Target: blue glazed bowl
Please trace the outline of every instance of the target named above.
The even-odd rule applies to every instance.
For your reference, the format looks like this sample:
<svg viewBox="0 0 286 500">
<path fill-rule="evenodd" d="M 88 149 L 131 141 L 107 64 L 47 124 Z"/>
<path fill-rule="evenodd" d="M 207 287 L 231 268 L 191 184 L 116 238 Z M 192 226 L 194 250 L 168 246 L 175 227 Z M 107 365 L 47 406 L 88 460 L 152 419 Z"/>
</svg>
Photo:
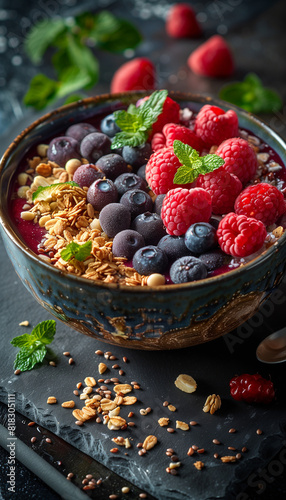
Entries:
<svg viewBox="0 0 286 500">
<path fill-rule="evenodd" d="M 108 113 L 145 95 L 141 93 L 106 95 L 86 99 L 57 109 L 36 121 L 19 135 L 4 154 L 1 163 L 1 185 L 0 218 L 2 235 L 7 252 L 17 273 L 27 289 L 44 308 L 76 330 L 105 342 L 133 348 L 154 350 L 181 348 L 209 341 L 229 332 L 251 317 L 281 280 L 286 266 L 286 234 L 257 258 L 244 266 L 218 276 L 191 283 L 154 287 L 131 287 L 92 281 L 64 273 L 38 258 L 21 239 L 9 214 L 9 195 L 17 167 L 20 161 L 30 148 L 65 130 L 69 124 Z M 286 164 L 286 146 L 282 139 L 256 117 L 236 107 L 220 101 L 191 94 L 171 93 L 171 97 L 180 103 L 181 107 L 190 106 L 197 111 L 205 104 L 213 104 L 226 109 L 234 109 L 238 115 L 240 127 L 248 129 L 272 147 Z"/>
</svg>

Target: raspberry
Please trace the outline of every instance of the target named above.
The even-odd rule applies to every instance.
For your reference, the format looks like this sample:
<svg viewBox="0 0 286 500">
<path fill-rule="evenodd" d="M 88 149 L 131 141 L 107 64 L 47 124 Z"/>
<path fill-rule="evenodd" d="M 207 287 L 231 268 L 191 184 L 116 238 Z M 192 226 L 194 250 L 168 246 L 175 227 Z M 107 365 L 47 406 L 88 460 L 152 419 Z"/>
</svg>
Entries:
<svg viewBox="0 0 286 500">
<path fill-rule="evenodd" d="M 172 183 L 177 169 L 182 165 L 174 152 L 173 147 L 166 148 L 160 149 L 152 154 L 146 166 L 145 174 L 147 183 L 156 195 L 162 194 L 166 194 L 169 190 L 174 188 L 179 185 Z M 186 188 L 191 187 L 192 184 L 185 184 Z"/>
<path fill-rule="evenodd" d="M 234 257 L 244 257 L 258 251 L 262 246 L 267 234 L 265 226 L 262 222 L 252 218 L 230 212 L 220 221 L 217 232 L 218 242 L 221 248 L 225 253 L 233 256 Z"/>
<path fill-rule="evenodd" d="M 226 214 L 234 210 L 234 204 L 237 197 L 242 189 L 242 184 L 238 177 L 220 168 L 214 171 L 198 177 L 196 186 L 204 189 L 212 196 L 212 209 L 214 214 L 220 214 L 218 215 Z"/>
<path fill-rule="evenodd" d="M 204 145 L 203 141 L 190 129 L 184 126 L 173 123 L 167 123 L 163 128 L 162 133 L 158 133 L 154 135 L 151 145 L 154 152 L 162 147 L 166 147 L 173 146 L 174 140 L 178 140 L 184 143 L 189 145 L 201 153 L 203 149 Z"/>
<path fill-rule="evenodd" d="M 134 90 L 154 90 L 155 86 L 155 68 L 152 62 L 147 58 L 136 58 L 123 64 L 114 74 L 111 83 L 111 93 Z"/>
<path fill-rule="evenodd" d="M 200 26 L 196 19 L 195 13 L 191 7 L 186 3 L 177 3 L 169 9 L 167 16 L 166 27 L 166 31 L 168 35 L 174 38 L 183 38 L 185 37 L 194 38 L 201 35 L 202 31 Z"/>
<path fill-rule="evenodd" d="M 195 120 L 195 133 L 210 147 L 213 145 L 220 145 L 224 140 L 238 136 L 238 118 L 234 110 L 228 110 L 227 112 L 216 106 L 206 105 L 201 108 Z"/>
<path fill-rule="evenodd" d="M 157 121 L 153 124 L 152 129 L 152 133 L 154 134 L 158 132 L 162 132 L 163 126 L 169 123 L 179 123 L 180 119 L 180 105 L 172 99 L 169 97 L 167 97 L 164 103 L 162 113 L 158 116 Z"/>
<path fill-rule="evenodd" d="M 235 201 L 235 212 L 240 215 L 245 215 L 249 217 L 252 217 L 263 222 L 267 226 L 273 224 L 286 210 L 285 200 L 283 194 L 273 185 L 266 183 L 260 183 L 255 185 L 252 185 L 243 190 Z"/>
<path fill-rule="evenodd" d="M 185 233 L 191 225 L 197 222 L 208 222 L 211 215 L 212 208 L 211 201 L 211 197 L 205 190 L 198 188 L 188 189 L 179 187 L 169 191 L 166 195 L 163 202 L 161 214 L 162 219 L 166 228 L 167 233 L 174 236 L 179 236 Z"/>
<path fill-rule="evenodd" d="M 154 152 L 165 147 L 166 145 L 166 138 L 164 134 L 160 132 L 156 133 L 155 133 L 152 139 L 151 144 L 152 149 Z"/>
<path fill-rule="evenodd" d="M 214 35 L 192 52 L 188 59 L 188 65 L 193 72 L 201 76 L 218 77 L 223 77 L 230 76 L 234 70 L 234 63 L 231 51 L 224 39 L 219 35 Z"/>
<path fill-rule="evenodd" d="M 224 159 L 225 163 L 222 167 L 225 170 L 237 176 L 244 185 L 253 178 L 257 169 L 257 158 L 254 150 L 245 139 L 237 138 L 230 138 L 221 143 L 217 149 L 216 154 Z"/>
<path fill-rule="evenodd" d="M 258 374 L 251 375 L 247 374 L 243 374 L 235 377 L 230 380 L 230 390 L 232 397 L 236 400 L 241 401 L 245 401 L 248 403 L 262 403 L 267 404 L 271 402 L 275 396 L 275 392 L 273 384 L 271 381 L 264 378 Z"/>
</svg>

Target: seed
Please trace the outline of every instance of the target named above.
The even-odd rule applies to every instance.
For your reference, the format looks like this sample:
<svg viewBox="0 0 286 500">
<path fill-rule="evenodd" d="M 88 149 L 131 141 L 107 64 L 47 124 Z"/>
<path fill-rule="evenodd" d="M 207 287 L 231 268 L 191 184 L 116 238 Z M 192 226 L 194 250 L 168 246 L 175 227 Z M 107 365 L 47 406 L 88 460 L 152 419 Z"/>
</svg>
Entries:
<svg viewBox="0 0 286 500">
<path fill-rule="evenodd" d="M 236 448 L 231 446 L 229 446 L 228 449 L 234 451 L 236 450 Z"/>
<path fill-rule="evenodd" d="M 104 355 L 104 358 L 108 360 L 109 358 L 109 356 L 106 352 Z"/>
<path fill-rule="evenodd" d="M 187 453 L 188 456 L 192 456 L 194 453 L 194 451 L 192 447 L 190 447 Z"/>
<path fill-rule="evenodd" d="M 51 442 L 52 444 L 52 442 L 50 438 L 46 438 L 46 440 L 45 441 L 50 444 Z"/>
<path fill-rule="evenodd" d="M 113 448 L 109 450 L 111 451 L 109 452 L 114 453 L 116 453 L 120 450 L 117 448 Z"/>
<path fill-rule="evenodd" d="M 139 496 L 139 498 L 144 499 L 146 499 L 147 498 L 147 494 L 145 493 L 140 493 Z"/>
<path fill-rule="evenodd" d="M 89 483 L 87 486 L 86 484 L 83 488 L 83 490 L 93 490 L 95 489 L 95 485 L 91 484 L 91 486 Z"/>
<path fill-rule="evenodd" d="M 229 433 L 235 433 L 236 431 L 236 429 L 235 428 L 231 428 L 230 430 L 229 428 Z"/>
<path fill-rule="evenodd" d="M 74 395 L 78 396 L 79 394 L 78 390 L 74 390 L 73 393 Z"/>
<path fill-rule="evenodd" d="M 97 350 L 96 349 L 95 354 L 102 356 L 104 354 L 103 351 L 99 350 Z"/>
<path fill-rule="evenodd" d="M 72 478 L 74 477 L 74 473 L 71 472 L 67 474 L 67 478 L 71 479 Z"/>
<path fill-rule="evenodd" d="M 193 426 L 197 425 L 197 422 L 195 421 L 190 421 L 190 425 Z"/>
<path fill-rule="evenodd" d="M 122 490 L 121 490 L 123 494 L 126 494 L 130 492 L 130 488 L 125 486 L 126 487 L 122 487 Z"/>
<path fill-rule="evenodd" d="M 115 500 L 118 499 L 118 496 L 114 494 L 110 494 L 112 495 L 109 495 L 109 499 L 111 500 Z"/>
<path fill-rule="evenodd" d="M 128 358 L 125 356 L 123 356 L 123 360 L 125 363 L 129 362 Z"/>
<path fill-rule="evenodd" d="M 170 469 L 170 474 L 175 476 L 176 474 L 177 476 L 177 472 L 176 469 Z"/>
<path fill-rule="evenodd" d="M 71 359 L 70 357 L 69 362 L 70 365 L 74 363 L 74 361 L 72 357 Z"/>
<path fill-rule="evenodd" d="M 236 457 L 238 460 L 241 459 L 242 456 L 241 453 L 237 453 L 236 456 Z"/>
<path fill-rule="evenodd" d="M 109 384 L 111 381 L 111 379 L 106 379 L 105 381 L 104 379 L 104 384 Z"/>
<path fill-rule="evenodd" d="M 74 408 L 75 404 L 76 403 L 72 400 L 64 402 L 63 402 L 61 406 L 65 408 Z"/>
<path fill-rule="evenodd" d="M 21 370 L 19 369 L 15 370 L 14 373 L 15 375 L 19 375 L 21 372 Z"/>
<path fill-rule="evenodd" d="M 127 425 L 130 427 L 134 427 L 135 425 L 135 423 L 133 422 L 129 422 Z"/>
<path fill-rule="evenodd" d="M 256 432 L 257 435 L 260 435 L 264 432 L 260 429 L 257 429 Z"/>
<path fill-rule="evenodd" d="M 168 427 L 167 430 L 167 432 L 172 433 L 173 433 L 176 431 L 172 428 Z"/>
<path fill-rule="evenodd" d="M 171 455 L 171 458 L 172 462 L 178 462 L 179 460 L 177 456 L 178 455 L 173 455 L 175 454 Z"/>
<path fill-rule="evenodd" d="M 122 370 L 122 369 L 118 371 L 120 372 L 118 372 L 120 376 L 122 376 L 126 373 Z"/>
<path fill-rule="evenodd" d="M 142 456 L 146 454 L 146 450 L 143 448 L 139 450 L 138 453 L 139 456 Z"/>
<path fill-rule="evenodd" d="M 96 419 L 96 423 L 101 423 L 102 421 L 100 417 L 97 417 Z"/>
<path fill-rule="evenodd" d="M 82 385 L 82 382 L 80 382 L 76 384 L 77 389 L 80 389 Z"/>
<path fill-rule="evenodd" d="M 63 354 L 65 356 L 70 356 L 70 352 L 68 351 L 64 351 Z"/>
<path fill-rule="evenodd" d="M 141 443 L 139 443 L 135 446 L 137 446 L 137 448 L 142 448 L 143 444 L 144 443 L 139 442 Z"/>
<path fill-rule="evenodd" d="M 205 449 L 203 448 L 200 449 L 199 450 L 198 448 L 197 453 L 201 454 L 205 452 Z"/>
<path fill-rule="evenodd" d="M 73 175 L 79 166 L 81 166 L 81 161 L 77 159 L 71 159 L 67 161 L 65 165 L 65 169 L 68 173 Z"/>
<path fill-rule="evenodd" d="M 136 384 L 132 387 L 136 390 L 140 389 L 140 385 Z"/>
<path fill-rule="evenodd" d="M 35 425 L 35 422 L 32 421 L 28 423 L 29 428 L 30 427 Z"/>
<path fill-rule="evenodd" d="M 247 448 L 245 447 L 243 447 L 241 451 L 244 453 L 247 452 Z"/>
<path fill-rule="evenodd" d="M 100 379 L 98 379 L 98 383 L 103 383 L 104 381 L 104 379 L 102 378 Z M 99 387 L 99 389 L 100 389 L 100 388 Z"/>
<path fill-rule="evenodd" d="M 31 439 L 31 443 L 35 443 L 36 441 L 36 437 L 32 437 Z"/>
<path fill-rule="evenodd" d="M 108 358 L 113 361 L 118 359 L 116 356 L 112 355 Z"/>
<path fill-rule="evenodd" d="M 118 378 L 114 378 L 114 377 L 110 379 L 110 381 L 116 384 L 120 383 L 119 382 L 119 379 Z"/>
<path fill-rule="evenodd" d="M 219 454 L 217 453 L 215 453 L 214 456 L 214 458 L 217 458 L 215 459 L 219 458 Z"/>
<path fill-rule="evenodd" d="M 27 211 L 22 211 L 20 215 L 21 219 L 28 221 L 34 220 L 35 218 L 35 213 Z M 49 216 L 48 217 L 49 219 Z"/>
<path fill-rule="evenodd" d="M 118 364 L 114 364 L 113 366 L 112 364 L 112 369 L 118 369 L 119 367 L 119 365 Z"/>
<path fill-rule="evenodd" d="M 98 368 L 99 374 L 103 374 L 107 369 L 107 365 L 104 363 L 99 363 Z"/>
<path fill-rule="evenodd" d="M 132 418 L 134 415 L 134 413 L 133 412 L 129 412 L 128 414 L 128 418 Z"/>
<path fill-rule="evenodd" d="M 212 442 L 217 445 L 221 444 L 219 440 L 217 439 L 213 439 Z"/>
<path fill-rule="evenodd" d="M 75 424 L 79 426 L 82 426 L 83 425 L 83 421 L 78 420 L 74 422 L 76 423 Z"/>
<path fill-rule="evenodd" d="M 98 479 L 100 480 L 97 480 L 96 484 L 99 485 L 102 483 L 102 479 Z"/>
</svg>

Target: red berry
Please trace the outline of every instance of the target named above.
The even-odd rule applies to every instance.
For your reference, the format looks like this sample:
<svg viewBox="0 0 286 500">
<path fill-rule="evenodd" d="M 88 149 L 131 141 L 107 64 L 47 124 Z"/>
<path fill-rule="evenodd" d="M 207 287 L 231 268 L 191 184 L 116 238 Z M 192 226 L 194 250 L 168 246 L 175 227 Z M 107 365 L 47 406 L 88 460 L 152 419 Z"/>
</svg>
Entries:
<svg viewBox="0 0 286 500">
<path fill-rule="evenodd" d="M 214 35 L 192 52 L 188 59 L 188 65 L 193 72 L 201 76 L 218 77 L 223 77 L 230 76 L 234 70 L 234 63 L 231 51 L 228 45 L 220 35 Z"/>
<path fill-rule="evenodd" d="M 254 150 L 247 141 L 241 138 L 230 138 L 220 144 L 216 152 L 217 155 L 224 159 L 225 162 L 222 168 L 230 173 L 232 173 L 238 177 L 243 184 L 245 184 L 253 178 L 256 172 L 258 164 L 256 155 Z"/>
<path fill-rule="evenodd" d="M 265 226 L 262 222 L 252 218 L 230 212 L 220 221 L 217 232 L 218 242 L 221 248 L 225 253 L 233 256 L 234 257 L 244 257 L 257 251 L 262 247 L 267 234 Z"/>
<path fill-rule="evenodd" d="M 147 58 L 136 58 L 123 64 L 114 74 L 111 83 L 111 93 L 134 90 L 154 90 L 156 77 L 155 72 L 155 68 L 152 62 Z"/>
<path fill-rule="evenodd" d="M 222 215 L 234 210 L 234 203 L 238 195 L 242 189 L 242 183 L 236 176 L 220 168 L 204 175 L 200 175 L 197 181 L 197 187 L 200 187 L 206 190 L 212 197 L 212 213 Z"/>
<path fill-rule="evenodd" d="M 263 403 L 267 404 L 271 402 L 275 396 L 275 392 L 273 384 L 271 381 L 264 378 L 260 374 L 251 375 L 247 374 L 243 374 L 235 377 L 230 380 L 230 390 L 232 397 L 236 400 L 241 401 L 245 401 L 249 403 Z"/>
<path fill-rule="evenodd" d="M 167 123 L 163 128 L 162 133 L 158 133 L 154 135 L 151 145 L 154 152 L 162 147 L 166 147 L 173 146 L 174 140 L 178 140 L 184 143 L 189 145 L 196 150 L 201 153 L 204 146 L 203 141 L 190 129 L 184 126 L 173 123 Z"/>
<path fill-rule="evenodd" d="M 188 189 L 179 187 L 168 191 L 163 202 L 161 213 L 161 217 L 166 228 L 167 233 L 171 235 L 178 236 L 184 234 L 191 225 L 197 222 L 208 222 L 211 215 L 212 208 L 211 201 L 211 197 L 204 189 L 198 188 Z"/>
<path fill-rule="evenodd" d="M 189 4 L 185 3 L 177 3 L 169 9 L 167 17 L 166 26 L 166 31 L 168 35 L 174 38 L 182 38 L 186 37 L 193 38 L 201 35 L 202 31 L 200 26 L 196 19 L 196 16 L 194 11 Z"/>
<path fill-rule="evenodd" d="M 145 174 L 147 183 L 156 195 L 162 194 L 166 194 L 169 190 L 179 186 L 173 182 L 174 177 L 178 168 L 182 166 L 179 160 L 174 152 L 173 147 L 160 149 L 152 154 L 146 166 Z M 187 184 L 186 187 L 191 187 L 192 184 Z"/>
<path fill-rule="evenodd" d="M 195 120 L 195 133 L 210 147 L 213 145 L 220 145 L 225 140 L 232 137 L 238 136 L 238 118 L 236 114 L 233 110 L 228 110 L 227 112 L 216 106 L 206 105 L 201 108 Z"/>
<path fill-rule="evenodd" d="M 155 133 L 152 139 L 151 144 L 152 149 L 154 152 L 165 147 L 166 147 L 166 139 L 165 135 L 161 132 L 156 132 L 158 133 Z"/>
<path fill-rule="evenodd" d="M 180 119 L 180 105 L 172 99 L 169 97 L 167 97 L 164 103 L 162 113 L 158 116 L 157 121 L 153 124 L 152 129 L 152 133 L 154 134 L 158 132 L 162 132 L 164 125 L 168 124 L 169 123 L 179 123 Z"/>
<path fill-rule="evenodd" d="M 252 217 L 263 222 L 267 226 L 273 224 L 286 210 L 285 200 L 283 194 L 273 185 L 266 183 L 260 183 L 258 184 L 249 186 L 242 191 L 235 202 L 235 212 L 240 215 L 245 215 L 249 217 Z"/>
</svg>

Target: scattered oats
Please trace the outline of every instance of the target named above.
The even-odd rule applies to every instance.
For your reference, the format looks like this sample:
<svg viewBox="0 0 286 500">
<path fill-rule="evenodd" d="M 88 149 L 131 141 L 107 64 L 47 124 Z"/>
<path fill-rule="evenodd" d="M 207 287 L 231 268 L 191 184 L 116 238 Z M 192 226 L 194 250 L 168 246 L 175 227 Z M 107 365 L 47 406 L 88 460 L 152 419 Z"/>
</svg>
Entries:
<svg viewBox="0 0 286 500">
<path fill-rule="evenodd" d="M 176 428 L 185 431 L 189 430 L 189 425 L 186 423 L 182 421 L 177 420 L 176 423 Z"/>
<path fill-rule="evenodd" d="M 229 463 L 236 462 L 237 459 L 236 456 L 223 456 L 222 458 L 221 456 L 221 461 L 224 463 Z"/>
<path fill-rule="evenodd" d="M 132 386 L 128 384 L 118 384 L 114 386 L 114 392 L 124 394 L 126 394 L 132 391 Z"/>
<path fill-rule="evenodd" d="M 137 398 L 134 396 L 126 396 L 125 398 L 124 396 L 122 403 L 120 404 L 125 405 L 132 405 L 136 403 L 137 402 Z"/>
<path fill-rule="evenodd" d="M 92 377 L 86 377 L 84 380 L 85 385 L 89 387 L 94 387 L 96 384 L 96 382 L 94 378 Z"/>
<path fill-rule="evenodd" d="M 64 402 L 63 402 L 61 406 L 65 408 L 74 408 L 75 404 L 76 403 L 72 400 Z"/>
<path fill-rule="evenodd" d="M 202 461 L 198 461 L 194 463 L 194 467 L 195 466 L 197 470 L 202 470 L 204 467 L 205 466 L 203 462 Z"/>
<path fill-rule="evenodd" d="M 51 396 L 49 398 L 48 396 L 47 403 L 50 404 L 55 404 L 57 403 L 57 399 L 55 397 Z"/>
<path fill-rule="evenodd" d="M 107 369 L 107 365 L 104 363 L 99 363 L 98 368 L 99 374 L 103 374 Z"/>
<path fill-rule="evenodd" d="M 156 436 L 152 435 L 150 435 L 146 437 L 143 443 L 143 448 L 147 451 L 151 449 L 156 445 L 158 441 Z"/>
<path fill-rule="evenodd" d="M 164 426 L 165 426 L 169 425 L 170 419 L 167 417 L 163 417 L 158 420 L 159 425 L 163 427 Z"/>
<path fill-rule="evenodd" d="M 28 324 L 30 324 L 28 320 L 26 320 L 22 321 L 20 324 L 19 322 L 19 326 L 25 326 L 26 327 L 30 325 Z"/>
<path fill-rule="evenodd" d="M 176 410 L 176 407 L 174 405 L 170 404 L 169 403 L 168 408 L 169 410 L 173 412 L 177 411 Z"/>
</svg>

